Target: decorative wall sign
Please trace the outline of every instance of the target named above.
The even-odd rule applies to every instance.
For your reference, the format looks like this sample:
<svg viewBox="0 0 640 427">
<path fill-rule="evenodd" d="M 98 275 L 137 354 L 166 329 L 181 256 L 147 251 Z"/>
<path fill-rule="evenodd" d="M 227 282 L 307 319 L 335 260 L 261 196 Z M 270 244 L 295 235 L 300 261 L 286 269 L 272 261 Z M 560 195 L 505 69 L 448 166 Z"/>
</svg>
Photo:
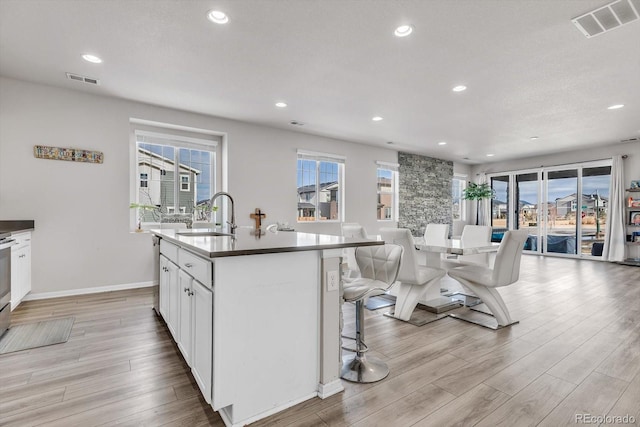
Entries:
<svg viewBox="0 0 640 427">
<path fill-rule="evenodd" d="M 34 156 L 37 158 L 57 160 L 62 160 L 80 162 L 99 163 L 103 163 L 103 153 L 99 151 L 94 151 L 71 148 L 52 147 L 37 145 L 34 148 Z"/>
</svg>

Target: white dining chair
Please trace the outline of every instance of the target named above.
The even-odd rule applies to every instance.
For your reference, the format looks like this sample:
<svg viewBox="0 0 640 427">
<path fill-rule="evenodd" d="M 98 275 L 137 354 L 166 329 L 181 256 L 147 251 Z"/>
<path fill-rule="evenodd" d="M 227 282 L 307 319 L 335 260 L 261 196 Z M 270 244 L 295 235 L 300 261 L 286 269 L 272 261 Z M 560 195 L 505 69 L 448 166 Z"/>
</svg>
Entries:
<svg viewBox="0 0 640 427">
<path fill-rule="evenodd" d="M 344 248 L 343 254 L 347 262 L 348 271 L 344 274 L 344 279 L 348 281 L 360 276 L 359 268 L 355 258 L 355 248 Z M 343 237 L 361 238 L 365 239 L 368 238 L 365 228 L 358 223 L 341 223 L 341 233 Z"/>
<path fill-rule="evenodd" d="M 439 224 L 431 223 L 426 226 L 423 238 L 425 245 L 446 246 L 448 240 L 449 230 L 449 224 Z M 441 261 L 445 255 L 432 252 L 425 252 L 425 254 L 422 258 L 423 263 L 428 267 L 439 268 L 441 267 Z"/>
<path fill-rule="evenodd" d="M 519 322 L 513 320 L 505 303 L 496 288 L 506 286 L 517 282 L 519 278 L 521 256 L 523 251 L 524 244 L 528 236 L 528 231 L 524 229 L 507 231 L 500 244 L 493 268 L 476 264 L 457 267 L 448 271 L 448 275 L 461 283 L 463 287 L 471 291 L 484 302 L 497 322 L 497 326 L 492 323 L 485 322 L 459 313 L 449 315 L 452 317 L 467 321 L 496 330 Z"/>
<path fill-rule="evenodd" d="M 470 225 L 466 225 L 463 230 L 460 239 L 461 243 L 463 247 L 472 246 L 470 247 L 477 246 L 490 245 L 491 235 L 491 226 Z M 446 258 L 442 263 L 443 268 L 449 269 L 463 265 L 472 264 L 477 264 L 489 266 L 489 253 L 478 253 L 480 254 L 460 255 Z"/>
<path fill-rule="evenodd" d="M 425 294 L 428 288 L 433 285 L 437 287 L 436 295 L 439 295 L 439 287 L 438 282 L 447 273 L 441 269 L 422 266 L 418 265 L 417 255 L 413 238 L 409 229 L 381 228 L 380 233 L 382 239 L 385 243 L 397 244 L 402 246 L 404 250 L 398 280 L 400 283 L 397 287 L 396 303 L 393 317 L 400 320 L 409 321 L 413 312 L 419 301 Z"/>
<path fill-rule="evenodd" d="M 464 227 L 468 224 L 463 220 L 454 220 L 452 224 L 452 228 L 451 237 L 453 239 L 460 238 L 462 234 Z"/>
</svg>

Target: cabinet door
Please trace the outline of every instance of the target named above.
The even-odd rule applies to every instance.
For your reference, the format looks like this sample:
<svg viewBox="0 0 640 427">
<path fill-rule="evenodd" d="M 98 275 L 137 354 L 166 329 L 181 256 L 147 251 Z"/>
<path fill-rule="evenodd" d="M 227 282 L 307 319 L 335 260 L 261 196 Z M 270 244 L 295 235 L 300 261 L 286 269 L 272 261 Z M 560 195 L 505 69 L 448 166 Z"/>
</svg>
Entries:
<svg viewBox="0 0 640 427">
<path fill-rule="evenodd" d="M 159 290 L 159 298 L 160 312 L 162 316 L 165 319 L 165 323 L 169 321 L 169 297 L 170 299 L 169 287 L 171 272 L 169 269 L 169 264 L 172 264 L 170 260 L 164 255 L 160 255 L 160 259 Z"/>
<path fill-rule="evenodd" d="M 213 322 L 212 312 L 213 310 L 213 292 L 194 279 L 192 283 L 193 298 L 192 296 L 193 343 L 192 362 L 191 366 L 193 375 L 207 403 L 211 403 L 212 363 L 212 344 Z"/>
<path fill-rule="evenodd" d="M 29 244 L 18 248 L 12 248 L 11 253 L 11 306 L 13 310 L 31 289 L 31 249 Z"/>
<path fill-rule="evenodd" d="M 195 280 L 183 271 L 179 269 L 179 285 L 180 293 L 179 297 L 180 303 L 180 315 L 179 330 L 177 342 L 179 348 L 188 366 L 191 366 L 192 340 L 192 284 Z"/>
<path fill-rule="evenodd" d="M 166 319 L 167 325 L 175 341 L 178 342 L 179 326 L 180 290 L 178 280 L 178 267 L 170 261 L 167 264 L 167 273 L 168 305 L 168 315 Z"/>
</svg>

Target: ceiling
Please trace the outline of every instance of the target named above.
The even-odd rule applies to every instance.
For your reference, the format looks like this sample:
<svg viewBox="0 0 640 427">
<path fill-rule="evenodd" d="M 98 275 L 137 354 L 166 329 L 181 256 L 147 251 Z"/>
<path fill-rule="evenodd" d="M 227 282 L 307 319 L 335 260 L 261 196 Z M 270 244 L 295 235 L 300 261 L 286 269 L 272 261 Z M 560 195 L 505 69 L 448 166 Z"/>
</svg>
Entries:
<svg viewBox="0 0 640 427">
<path fill-rule="evenodd" d="M 640 137 L 640 20 L 588 39 L 572 24 L 571 19 L 606 4 L 607 0 L 228 0 L 0 0 L 0 75 L 8 77 L 303 132 L 413 152 L 469 164 L 484 163 L 605 145 Z M 205 18 L 211 8 L 226 12 L 230 19 L 226 25 L 216 25 Z M 66 71 L 101 80 L 99 87 L 66 79 Z M 409 38 L 394 37 L 393 29 L 407 22 L 415 28 Z M 104 59 L 102 64 L 87 63 L 80 56 L 90 52 Z M 462 84 L 469 88 L 457 94 L 450 89 Z M 623 109 L 607 110 L 612 104 L 625 104 Z M 287 108 L 275 108 L 276 101 L 286 101 Z M 292 119 L 305 125 L 290 125 Z"/>
</svg>

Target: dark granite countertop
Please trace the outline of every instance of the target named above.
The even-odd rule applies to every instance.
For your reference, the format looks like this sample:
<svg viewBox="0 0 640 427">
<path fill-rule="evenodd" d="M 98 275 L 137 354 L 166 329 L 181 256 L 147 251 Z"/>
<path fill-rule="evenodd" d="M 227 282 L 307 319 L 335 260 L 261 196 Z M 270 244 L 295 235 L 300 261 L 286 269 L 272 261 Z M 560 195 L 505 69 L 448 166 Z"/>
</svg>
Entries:
<svg viewBox="0 0 640 427">
<path fill-rule="evenodd" d="M 235 239 L 228 236 L 203 236 L 189 235 L 184 233 L 207 231 L 201 229 L 189 230 L 155 229 L 150 232 L 157 236 L 208 258 L 302 251 L 333 249 L 362 246 L 381 245 L 385 242 L 375 240 L 351 238 L 347 238 L 339 236 L 319 234 L 294 232 L 281 232 L 273 233 L 268 231 L 259 237 L 254 234 L 253 230 L 245 229 L 237 229 Z"/>
<path fill-rule="evenodd" d="M 24 231 L 33 230 L 35 226 L 34 220 L 0 220 L 0 233 L 7 233 Z"/>
</svg>

